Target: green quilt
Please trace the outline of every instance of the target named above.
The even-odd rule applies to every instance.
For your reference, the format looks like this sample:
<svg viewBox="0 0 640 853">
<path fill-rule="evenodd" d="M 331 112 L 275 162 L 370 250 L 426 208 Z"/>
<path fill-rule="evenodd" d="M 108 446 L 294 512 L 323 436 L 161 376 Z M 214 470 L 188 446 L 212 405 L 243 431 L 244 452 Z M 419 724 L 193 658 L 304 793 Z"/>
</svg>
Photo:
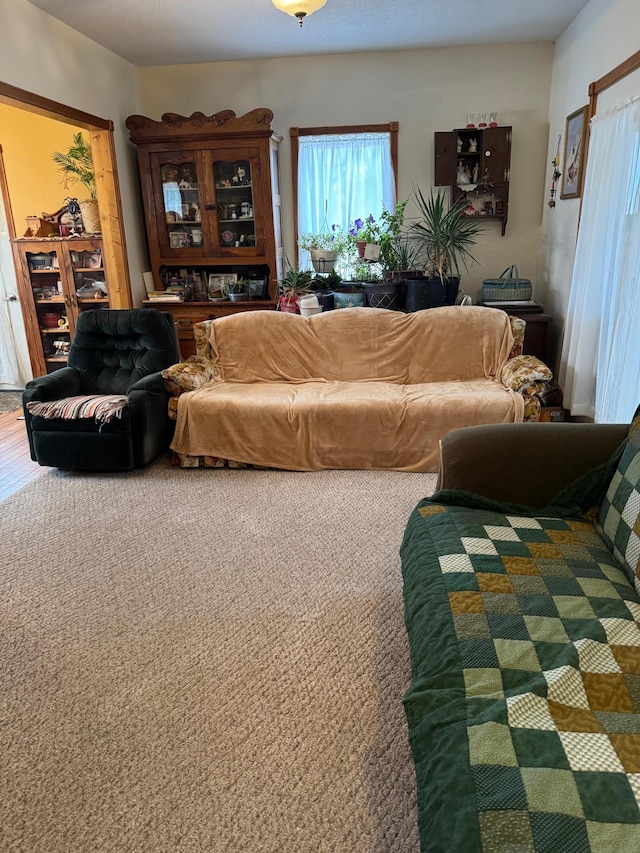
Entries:
<svg viewBox="0 0 640 853">
<path fill-rule="evenodd" d="M 404 584 L 405 619 L 410 643 L 412 679 L 404 700 L 417 779 L 421 850 L 448 853 L 525 853 L 563 853 L 640 851 L 640 600 L 591 524 L 585 517 L 502 512 L 489 502 L 467 501 L 467 506 L 448 505 L 447 492 L 421 502 L 409 520 L 401 550 Z"/>
</svg>

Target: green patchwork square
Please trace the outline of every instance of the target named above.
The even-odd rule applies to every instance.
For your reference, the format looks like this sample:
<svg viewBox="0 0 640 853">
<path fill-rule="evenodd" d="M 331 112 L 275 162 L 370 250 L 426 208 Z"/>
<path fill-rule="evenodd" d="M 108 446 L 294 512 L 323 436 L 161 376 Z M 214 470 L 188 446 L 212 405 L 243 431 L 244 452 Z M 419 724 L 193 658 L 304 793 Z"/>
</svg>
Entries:
<svg viewBox="0 0 640 853">
<path fill-rule="evenodd" d="M 570 770 L 570 766 L 565 752 L 557 732 L 548 730 L 520 728 L 514 728 L 511 733 L 513 746 L 520 765 L 530 767 L 553 768 L 564 770 Z"/>
<path fill-rule="evenodd" d="M 589 851 L 586 825 L 583 819 L 559 813 L 532 813 L 531 818 L 531 826 L 534 839 L 535 851 L 548 851 L 548 853 L 568 853 L 572 851 L 576 853 L 585 853 Z M 592 853 L 605 853 L 605 850 L 598 850 L 594 849 Z M 614 853 L 614 851 L 606 851 L 606 853 Z"/>
<path fill-rule="evenodd" d="M 500 670 L 496 668 L 463 669 L 463 674 L 465 685 L 465 689 L 467 697 L 503 698 L 503 690 Z"/>
<path fill-rule="evenodd" d="M 551 596 L 580 596 L 584 593 L 579 583 L 574 577 L 559 577 L 546 577 L 545 582 Z"/>
<path fill-rule="evenodd" d="M 558 617 L 559 613 L 553 598 L 547 594 L 546 596 L 532 595 L 518 595 L 521 612 L 526 615 L 538 615 L 548 617 Z"/>
<path fill-rule="evenodd" d="M 469 590 L 478 591 L 478 585 L 475 573 L 471 572 L 447 572 L 442 574 L 445 585 L 448 591 L 460 591 Z"/>
<path fill-rule="evenodd" d="M 474 639 L 468 640 L 460 641 L 458 645 L 461 659 L 462 667 L 466 669 L 477 668 L 498 668 L 498 661 L 492 639 Z"/>
<path fill-rule="evenodd" d="M 609 598 L 618 599 L 619 595 L 609 580 L 593 578 L 579 578 L 578 583 L 586 595 L 590 597 Z"/>
<path fill-rule="evenodd" d="M 526 670 L 530 672 L 534 672 L 541 669 L 540 663 L 537 656 L 533 642 L 526 640 L 516 640 L 510 639 L 494 638 L 494 646 L 500 667 L 507 669 Z"/>
<path fill-rule="evenodd" d="M 523 853 L 533 850 L 533 839 L 528 812 L 515 810 L 483 811 L 479 815 L 482 849 L 482 853 L 505 853 L 509 851 L 516 853 Z"/>
<path fill-rule="evenodd" d="M 520 608 L 517 596 L 513 594 L 484 592 L 482 596 L 484 604 L 485 613 L 504 614 L 520 614 Z"/>
<path fill-rule="evenodd" d="M 584 813 L 586 820 L 608 823 L 636 823 L 639 819 L 637 803 L 628 779 L 624 773 L 604 772 L 575 771 L 574 776 L 583 806 Z"/>
<path fill-rule="evenodd" d="M 563 624 L 561 619 L 554 617 L 546 617 L 534 615 L 526 615 L 523 617 L 531 640 L 555 643 L 569 642 L 569 638 Z"/>
<path fill-rule="evenodd" d="M 585 638 L 594 640 L 603 643 L 607 643 L 606 632 L 598 620 L 590 620 L 566 618 L 562 620 L 565 629 L 572 643 Z"/>
<path fill-rule="evenodd" d="M 565 596 L 559 595 L 553 597 L 554 602 L 558 612 L 562 618 L 586 619 L 595 619 L 596 616 L 592 607 L 588 600 L 579 596 Z"/>
<path fill-rule="evenodd" d="M 508 809 L 515 810 L 527 808 L 526 795 L 519 768 L 508 766 L 486 765 L 476 765 L 471 768 L 476 794 L 477 807 L 481 811 L 499 809 Z"/>
<path fill-rule="evenodd" d="M 454 616 L 454 626 L 458 639 L 471 639 L 475 637 L 482 638 L 490 638 L 491 634 L 486 615 L 482 613 L 474 613 L 470 614 L 462 614 Z"/>
<path fill-rule="evenodd" d="M 586 821 L 587 833 L 591 851 L 619 851 L 619 853 L 623 851 L 640 851 L 640 824 L 604 823 Z"/>
<path fill-rule="evenodd" d="M 624 618 L 623 614 L 625 613 L 626 607 L 623 601 L 623 590 L 621 588 L 621 595 L 619 599 L 603 598 L 596 598 L 588 599 L 598 619 L 620 617 Z M 633 592 L 629 590 L 627 595 L 634 596 Z"/>
<path fill-rule="evenodd" d="M 617 550 L 623 559 L 627 548 L 631 534 L 631 530 L 625 521 L 621 519 L 616 531 L 613 541 L 614 553 Z"/>
<path fill-rule="evenodd" d="M 506 701 L 494 699 L 488 699 L 480 697 L 469 697 L 467 700 L 467 720 L 475 725 L 479 725 L 488 722 L 495 722 L 508 725 Z"/>
<path fill-rule="evenodd" d="M 523 543 L 542 542 L 549 542 L 549 537 L 543 529 L 539 528 L 518 528 L 518 536 Z"/>
<path fill-rule="evenodd" d="M 510 730 L 508 726 L 492 722 L 488 722 L 481 725 L 470 726 L 468 730 L 470 765 L 484 765 L 517 766 L 517 760 L 511 739 Z"/>
<path fill-rule="evenodd" d="M 595 712 L 595 715 L 603 727 L 605 731 L 611 734 L 617 733 L 624 734 L 640 734 L 640 714 L 621 713 L 613 712 Z"/>
<path fill-rule="evenodd" d="M 504 566 L 499 555 L 471 554 L 471 559 L 475 572 L 491 573 L 490 572 L 505 574 Z"/>
<path fill-rule="evenodd" d="M 538 557 L 536 561 L 536 565 L 540 573 L 544 577 L 573 577 L 573 572 L 567 563 L 561 560 L 549 558 L 542 558 Z"/>
<path fill-rule="evenodd" d="M 491 635 L 494 639 L 496 638 L 517 639 L 527 641 L 530 639 L 524 618 L 520 615 L 512 614 L 488 614 L 487 619 Z"/>
<path fill-rule="evenodd" d="M 571 665 L 575 659 L 575 651 L 572 645 L 568 645 L 565 643 L 553 643 L 536 641 L 535 646 L 538 659 L 543 670 L 549 670 L 556 669 L 562 666 Z"/>
<path fill-rule="evenodd" d="M 541 577 L 529 575 L 512 575 L 510 578 L 515 592 L 520 595 L 523 594 L 533 595 L 535 594 L 548 595 L 548 591 L 543 578 Z"/>
<path fill-rule="evenodd" d="M 520 669 L 509 669 L 505 668 L 501 670 L 503 688 L 505 697 L 518 696 L 524 693 L 532 693 L 545 698 L 547 691 L 547 685 L 539 666 L 537 671 L 532 671 Z"/>
<path fill-rule="evenodd" d="M 597 559 L 593 557 L 587 560 L 578 560 L 568 559 L 567 563 L 573 575 L 576 579 L 581 578 L 593 578 L 602 579 L 603 577 L 601 566 L 602 557 L 600 554 Z M 613 556 L 609 557 L 613 562 Z"/>
<path fill-rule="evenodd" d="M 527 797 L 529 811 L 538 812 L 560 813 L 579 818 L 584 817 L 580 796 L 571 770 L 558 769 L 543 767 L 525 767 L 520 770 Z"/>
</svg>

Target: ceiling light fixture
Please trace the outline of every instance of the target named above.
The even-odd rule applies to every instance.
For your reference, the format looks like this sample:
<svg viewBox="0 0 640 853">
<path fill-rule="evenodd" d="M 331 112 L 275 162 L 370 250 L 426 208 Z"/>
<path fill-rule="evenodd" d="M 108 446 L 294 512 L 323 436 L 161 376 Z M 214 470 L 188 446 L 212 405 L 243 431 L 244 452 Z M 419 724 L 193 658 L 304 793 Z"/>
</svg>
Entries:
<svg viewBox="0 0 640 853">
<path fill-rule="evenodd" d="M 327 0 L 271 0 L 275 7 L 287 14 L 298 18 L 300 27 L 302 27 L 304 18 L 318 10 L 326 4 Z"/>
</svg>

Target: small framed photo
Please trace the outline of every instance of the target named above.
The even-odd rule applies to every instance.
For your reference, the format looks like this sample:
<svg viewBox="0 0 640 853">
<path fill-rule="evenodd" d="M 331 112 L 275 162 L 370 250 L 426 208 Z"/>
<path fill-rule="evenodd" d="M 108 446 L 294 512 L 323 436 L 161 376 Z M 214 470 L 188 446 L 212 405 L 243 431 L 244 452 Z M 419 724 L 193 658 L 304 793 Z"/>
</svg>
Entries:
<svg viewBox="0 0 640 853">
<path fill-rule="evenodd" d="M 188 246 L 189 241 L 189 237 L 185 232 L 181 231 L 172 231 L 169 235 L 169 242 L 171 248 L 183 248 Z"/>
<path fill-rule="evenodd" d="M 586 138 L 588 105 L 567 116 L 566 122 L 563 167 L 561 179 L 560 199 L 577 198 L 581 196 L 583 177 L 583 167 Z"/>
</svg>

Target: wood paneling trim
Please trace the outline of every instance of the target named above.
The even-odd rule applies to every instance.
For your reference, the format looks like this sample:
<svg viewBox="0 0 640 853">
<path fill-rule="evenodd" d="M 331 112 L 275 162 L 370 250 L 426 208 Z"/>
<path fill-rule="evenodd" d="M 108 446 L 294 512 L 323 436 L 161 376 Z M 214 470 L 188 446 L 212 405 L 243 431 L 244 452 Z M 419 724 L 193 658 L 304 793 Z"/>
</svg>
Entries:
<svg viewBox="0 0 640 853">
<path fill-rule="evenodd" d="M 129 270 L 124 232 L 122 225 L 123 220 L 113 134 L 96 128 L 90 132 L 90 141 L 93 155 L 103 243 L 102 246 L 105 271 L 109 289 L 110 307 L 124 309 L 132 308 L 132 300 Z"/>
<path fill-rule="evenodd" d="M 95 116 L 8 84 L 0 82 L 0 101 L 14 106 L 22 104 L 31 111 L 57 120 L 66 119 L 79 126 L 93 127 L 112 131 L 114 126 L 112 121 Z"/>
</svg>

